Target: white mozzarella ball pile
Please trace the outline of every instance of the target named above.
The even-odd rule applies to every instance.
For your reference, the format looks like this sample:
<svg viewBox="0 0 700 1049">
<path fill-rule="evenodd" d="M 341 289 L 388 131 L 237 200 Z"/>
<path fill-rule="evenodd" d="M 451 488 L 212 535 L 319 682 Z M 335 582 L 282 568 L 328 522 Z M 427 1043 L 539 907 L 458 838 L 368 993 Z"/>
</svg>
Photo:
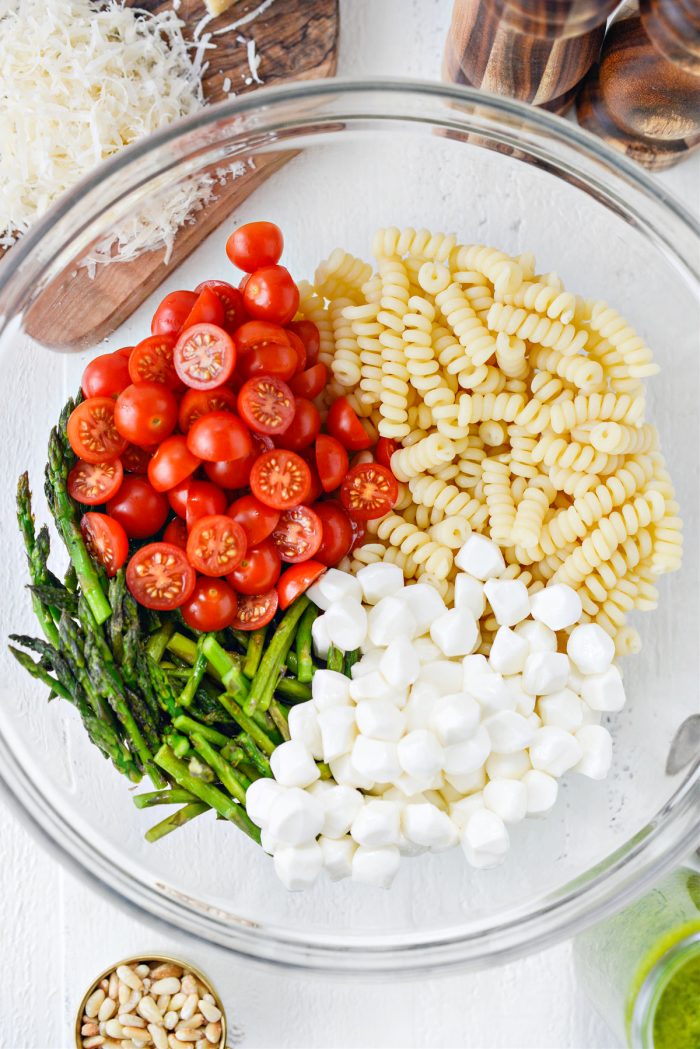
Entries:
<svg viewBox="0 0 700 1049">
<path fill-rule="evenodd" d="M 329 645 L 362 653 L 349 678 L 333 670 L 318 670 L 313 679 L 311 700 L 292 707 L 289 718 L 290 739 L 275 750 L 270 761 L 274 777 L 253 782 L 245 798 L 250 817 L 262 830 L 263 847 L 274 856 L 275 871 L 289 890 L 311 886 L 324 868 L 333 881 L 348 877 L 373 886 L 388 887 L 398 871 L 401 857 L 460 846 L 472 867 L 485 868 L 501 863 L 509 847 L 508 825 L 546 812 L 556 803 L 559 777 L 572 770 L 594 779 L 604 779 L 613 757 L 611 735 L 599 723 L 603 712 L 619 711 L 626 699 L 612 641 L 597 624 L 579 623 L 583 611 L 576 591 L 556 583 L 531 596 L 521 581 L 503 578 L 506 567 L 498 545 L 474 533 L 458 553 L 454 606 L 448 609 L 437 591 L 425 583 L 406 585 L 398 565 L 378 563 L 361 568 L 355 577 L 331 568 L 308 593 L 323 612 L 312 626 L 317 656 L 325 659 Z M 480 618 L 490 615 L 500 624 L 488 658 L 475 652 L 481 643 Z M 319 760 L 329 765 L 333 779 L 320 779 Z M 559 644 L 556 631 L 570 631 Z"/>
</svg>

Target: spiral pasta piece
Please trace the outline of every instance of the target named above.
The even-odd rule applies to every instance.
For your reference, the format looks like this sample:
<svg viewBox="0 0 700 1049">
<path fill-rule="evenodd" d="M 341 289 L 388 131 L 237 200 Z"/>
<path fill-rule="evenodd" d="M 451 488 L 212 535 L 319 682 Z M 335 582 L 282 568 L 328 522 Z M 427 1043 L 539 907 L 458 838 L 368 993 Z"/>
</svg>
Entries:
<svg viewBox="0 0 700 1049">
<path fill-rule="evenodd" d="M 544 463 L 548 468 L 555 465 L 583 472 L 598 473 L 608 464 L 609 456 L 605 453 L 598 451 L 590 445 L 581 444 L 575 441 L 569 441 L 548 431 L 542 434 L 534 449 L 532 455 L 535 463 Z"/>
<path fill-rule="evenodd" d="M 528 374 L 529 368 L 526 357 L 526 344 L 523 340 L 515 336 L 510 336 L 501 331 L 496 337 L 496 361 L 499 369 L 506 376 L 512 378 L 522 378 Z"/>
<path fill-rule="evenodd" d="M 496 302 L 490 308 L 487 319 L 487 325 L 490 330 L 515 335 L 529 342 L 553 349 L 566 356 L 572 356 L 579 353 L 585 347 L 588 337 L 587 332 L 572 325 L 554 321 L 537 313 Z"/>
<path fill-rule="evenodd" d="M 584 392 L 593 392 L 603 384 L 603 369 L 599 362 L 583 355 L 566 356 L 555 349 L 547 349 L 543 347 L 530 356 L 531 364 L 537 369 L 555 374 L 570 383 Z"/>
<path fill-rule="evenodd" d="M 516 516 L 516 510 L 510 484 L 510 473 L 508 464 L 493 458 L 486 458 L 483 464 L 483 476 L 485 496 L 489 513 L 490 533 L 492 540 L 502 546 L 510 544 L 512 531 Z"/>
<path fill-rule="evenodd" d="M 611 454 L 634 454 L 651 451 L 658 447 L 658 432 L 655 426 L 648 424 L 644 424 L 637 427 L 612 421 L 598 423 L 592 426 L 588 432 L 591 445 L 596 449 Z"/>
<path fill-rule="evenodd" d="M 412 478 L 433 468 L 452 462 L 455 455 L 455 447 L 452 441 L 443 437 L 439 434 L 432 434 L 413 445 L 400 449 L 393 453 L 391 460 L 391 470 L 399 481 L 408 481 Z"/>
<path fill-rule="evenodd" d="M 411 478 L 408 485 L 415 502 L 429 511 L 429 523 L 434 524 L 442 520 L 447 516 L 461 516 L 468 522 L 474 531 L 482 531 L 488 519 L 488 508 L 483 500 L 477 498 L 468 492 L 462 492 L 457 487 L 427 475 Z"/>
<path fill-rule="evenodd" d="M 457 550 L 461 548 L 470 536 L 472 529 L 465 517 L 459 516 L 446 516 L 443 520 L 430 526 L 429 533 L 431 538 L 452 550 Z"/>
<path fill-rule="evenodd" d="M 391 546 L 399 549 L 405 554 L 411 556 L 417 565 L 425 565 L 425 570 L 439 579 L 446 579 L 452 567 L 453 555 L 449 548 L 434 540 L 423 530 L 395 514 L 390 514 L 380 521 L 376 535 Z"/>
<path fill-rule="evenodd" d="M 456 336 L 464 351 L 459 360 L 459 368 L 454 360 L 448 369 L 455 372 L 485 364 L 496 352 L 496 343 L 494 337 L 477 315 L 459 284 L 453 283 L 436 295 L 436 302 L 449 326 Z"/>
<path fill-rule="evenodd" d="M 524 281 L 512 294 L 503 296 L 502 301 L 506 304 L 547 315 L 550 319 L 559 320 L 564 324 L 568 324 L 574 319 L 576 312 L 576 295 L 544 282 L 532 281 Z"/>
<path fill-rule="evenodd" d="M 549 478 L 544 475 L 538 475 L 531 478 L 517 507 L 510 537 L 510 543 L 528 548 L 536 546 L 541 536 L 545 517 L 556 492 Z"/>
<path fill-rule="evenodd" d="M 599 333 L 619 355 L 630 377 L 638 379 L 648 377 L 659 372 L 659 366 L 653 362 L 651 350 L 629 324 L 613 309 L 604 302 L 599 301 L 587 304 L 590 329 Z"/>
<path fill-rule="evenodd" d="M 380 562 L 396 564 L 401 568 L 405 578 L 409 580 L 415 577 L 418 571 L 418 567 L 412 557 L 395 547 L 387 547 L 382 543 L 366 543 L 355 548 L 352 554 L 349 567 L 351 572 L 355 573 L 363 566 Z"/>
<path fill-rule="evenodd" d="M 309 282 L 301 280 L 297 285 L 300 297 L 299 312 L 304 318 L 313 322 L 318 329 L 320 342 L 319 355 L 319 361 L 323 363 L 330 369 L 335 351 L 335 343 L 331 319 L 322 299 L 318 295 L 314 287 Z"/>
<path fill-rule="evenodd" d="M 372 275 L 372 267 L 360 259 L 339 248 L 333 251 L 327 260 L 321 262 L 317 268 L 314 277 L 314 286 L 325 298 L 330 299 L 349 297 L 353 300 L 361 296 L 363 287 Z"/>
<path fill-rule="evenodd" d="M 491 282 L 497 295 L 513 294 L 523 282 L 523 271 L 520 263 L 500 250 L 482 245 L 460 245 L 453 248 L 449 261 L 453 270 L 475 270 L 485 275 Z"/>
<path fill-rule="evenodd" d="M 644 419 L 645 403 L 641 396 L 633 397 L 627 394 L 603 393 L 597 392 L 586 395 L 580 394 L 569 400 L 559 401 L 551 406 L 550 427 L 558 434 L 573 430 L 590 422 L 597 424 L 604 422 L 624 423 L 629 426 L 636 426 Z"/>
<path fill-rule="evenodd" d="M 395 227 L 389 227 L 376 231 L 372 244 L 372 251 L 377 259 L 395 256 L 411 255 L 426 260 L 431 260 L 444 263 L 448 261 L 456 242 L 455 236 L 451 234 L 433 233 L 425 229 L 416 230 L 409 227 L 402 230 Z"/>
</svg>

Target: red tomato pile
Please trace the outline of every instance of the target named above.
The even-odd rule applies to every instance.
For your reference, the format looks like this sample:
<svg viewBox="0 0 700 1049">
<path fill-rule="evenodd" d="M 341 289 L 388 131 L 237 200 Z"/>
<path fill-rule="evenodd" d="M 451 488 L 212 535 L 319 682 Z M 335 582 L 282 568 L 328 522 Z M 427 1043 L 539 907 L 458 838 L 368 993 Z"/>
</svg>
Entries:
<svg viewBox="0 0 700 1049">
<path fill-rule="evenodd" d="M 324 421 L 314 401 L 327 385 L 327 368 L 318 362 L 319 332 L 311 321 L 293 321 L 300 300 L 290 272 L 278 264 L 283 246 L 282 232 L 273 223 L 259 222 L 242 226 L 230 236 L 226 248 L 229 259 L 246 273 L 238 288 L 222 280 L 206 280 L 193 291 L 171 291 L 156 309 L 149 336 L 137 345 L 95 358 L 85 369 L 82 385 L 85 398 L 68 419 L 68 439 L 78 459 L 68 478 L 69 493 L 78 503 L 107 510 L 85 512 L 80 525 L 90 552 L 112 576 L 127 560 L 126 583 L 138 602 L 156 611 L 180 608 L 187 623 L 196 630 L 218 630 L 230 625 L 246 631 L 265 625 L 319 577 L 327 567 L 337 564 L 363 535 L 363 522 L 384 515 L 395 503 L 399 490 L 389 467 L 392 442 L 379 441 L 373 458 L 367 451 L 375 444 L 345 397 L 333 402 Z M 351 467 L 348 456 L 358 452 L 371 460 Z"/>
</svg>

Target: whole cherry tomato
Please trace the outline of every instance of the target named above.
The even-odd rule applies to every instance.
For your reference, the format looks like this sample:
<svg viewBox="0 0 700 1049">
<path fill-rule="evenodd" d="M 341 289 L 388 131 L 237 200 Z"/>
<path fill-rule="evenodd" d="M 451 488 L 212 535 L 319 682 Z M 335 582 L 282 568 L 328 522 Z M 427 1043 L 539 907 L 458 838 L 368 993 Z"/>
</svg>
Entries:
<svg viewBox="0 0 700 1049">
<path fill-rule="evenodd" d="M 191 629 L 204 632 L 212 632 L 222 630 L 231 625 L 236 617 L 238 604 L 235 592 L 225 580 L 216 578 L 199 577 L 190 598 L 184 603 L 181 609 L 184 620 Z"/>
<path fill-rule="evenodd" d="M 280 575 L 282 564 L 280 554 L 275 545 L 270 539 L 265 539 L 258 545 L 247 550 L 241 562 L 227 577 L 236 592 L 247 595 L 259 594 L 274 586 Z"/>
<path fill-rule="evenodd" d="M 86 365 L 82 378 L 82 389 L 86 398 L 98 396 L 117 397 L 130 383 L 128 360 L 118 350 L 117 352 L 99 355 Z"/>
<path fill-rule="evenodd" d="M 137 475 L 128 475 L 123 480 L 118 492 L 107 504 L 107 513 L 121 524 L 130 539 L 142 539 L 150 537 L 161 529 L 168 515 L 169 508 L 167 499 L 153 488 L 145 477 Z"/>
<path fill-rule="evenodd" d="M 272 265 L 256 269 L 251 275 L 243 293 L 244 306 L 247 313 L 253 318 L 278 323 L 284 325 L 294 317 L 299 305 L 299 291 L 289 271 L 284 266 Z"/>
<path fill-rule="evenodd" d="M 265 221 L 246 223 L 233 232 L 229 237 L 226 244 L 226 252 L 231 262 L 247 273 L 251 273 L 259 268 L 276 264 L 281 256 L 284 244 L 282 232 L 278 226 L 273 223 Z"/>
</svg>

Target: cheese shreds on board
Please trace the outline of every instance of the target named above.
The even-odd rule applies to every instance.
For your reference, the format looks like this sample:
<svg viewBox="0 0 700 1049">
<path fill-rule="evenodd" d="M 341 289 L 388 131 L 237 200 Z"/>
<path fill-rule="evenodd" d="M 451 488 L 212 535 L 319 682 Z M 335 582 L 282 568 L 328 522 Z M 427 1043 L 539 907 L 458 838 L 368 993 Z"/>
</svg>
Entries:
<svg viewBox="0 0 700 1049">
<path fill-rule="evenodd" d="M 9 247 L 59 196 L 100 163 L 133 142 L 198 110 L 204 103 L 201 80 L 206 43 L 191 51 L 182 34 L 182 23 L 172 9 L 153 16 L 122 7 L 119 2 L 99 3 L 79 0 L 18 0 L 12 11 L 0 13 L 0 246 Z M 211 195 L 211 181 L 199 179 L 183 184 L 163 195 L 162 207 L 130 220 L 129 228 L 115 230 L 114 237 L 95 248 L 88 265 L 108 261 L 115 247 L 121 260 L 158 246 L 170 246 L 179 225 Z"/>
</svg>

